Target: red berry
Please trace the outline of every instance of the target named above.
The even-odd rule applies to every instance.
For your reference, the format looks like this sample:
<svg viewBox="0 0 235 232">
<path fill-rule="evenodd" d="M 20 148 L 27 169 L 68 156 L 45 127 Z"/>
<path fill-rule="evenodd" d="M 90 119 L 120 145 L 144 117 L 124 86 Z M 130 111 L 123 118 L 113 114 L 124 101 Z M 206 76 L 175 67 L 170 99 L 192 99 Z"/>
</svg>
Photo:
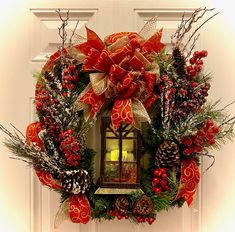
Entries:
<svg viewBox="0 0 235 232">
<path fill-rule="evenodd" d="M 216 140 L 212 139 L 208 141 L 209 145 L 212 145 L 216 142 L 214 141 Z"/>
<path fill-rule="evenodd" d="M 72 75 L 72 80 L 73 82 L 77 82 L 78 80 L 78 76 L 74 75 L 73 77 Z"/>
<path fill-rule="evenodd" d="M 165 75 L 162 76 L 162 80 L 164 83 L 167 79 L 167 76 Z"/>
<path fill-rule="evenodd" d="M 198 51 L 195 51 L 193 55 L 196 59 L 197 58 L 202 54 Z"/>
<path fill-rule="evenodd" d="M 193 145 L 192 144 L 192 140 L 189 138 L 187 139 L 185 139 L 182 141 L 184 145 L 189 146 Z"/>
<path fill-rule="evenodd" d="M 125 215 L 125 219 L 128 219 L 129 217 L 129 215 Z"/>
<path fill-rule="evenodd" d="M 166 173 L 166 169 L 165 168 L 161 168 L 159 169 L 160 173 Z"/>
<path fill-rule="evenodd" d="M 191 154 L 191 150 L 188 148 L 184 148 L 183 151 L 184 155 L 190 155 Z"/>
<path fill-rule="evenodd" d="M 195 64 L 196 60 L 195 56 L 194 58 L 193 56 L 192 58 L 190 58 L 189 62 L 191 63 L 189 64 L 193 64 L 191 65 Z"/>
<path fill-rule="evenodd" d="M 165 180 L 168 178 L 168 175 L 165 173 L 163 173 L 161 177 L 164 181 Z"/>
<path fill-rule="evenodd" d="M 190 66 L 187 66 L 187 70 L 188 74 L 192 69 L 193 71 L 193 66 L 192 65 L 188 65 Z"/>
<path fill-rule="evenodd" d="M 197 146 L 196 148 L 196 152 L 199 153 L 203 152 L 202 151 L 202 147 L 201 146 Z"/>
<path fill-rule="evenodd" d="M 198 65 L 202 65 L 203 64 L 203 60 L 199 59 L 196 61 L 197 66 Z"/>
<path fill-rule="evenodd" d="M 216 126 L 215 125 L 212 129 L 212 132 L 216 134 L 219 132 L 219 128 Z"/>
<path fill-rule="evenodd" d="M 160 194 L 161 192 L 161 188 L 154 188 L 155 195 L 156 194 Z"/>
<path fill-rule="evenodd" d="M 189 75 L 192 77 L 194 77 L 196 74 L 196 70 L 193 69 L 189 71 Z"/>
<path fill-rule="evenodd" d="M 156 169 L 155 171 L 154 169 L 154 176 L 156 177 L 160 176 L 160 171 Z"/>
<path fill-rule="evenodd" d="M 206 50 L 202 50 L 200 53 L 201 58 L 202 57 L 206 57 L 208 54 L 208 53 Z"/>
<path fill-rule="evenodd" d="M 154 179 L 153 177 L 153 183 L 155 187 L 160 181 L 160 179 L 155 177 Z"/>
<path fill-rule="evenodd" d="M 194 88 L 198 86 L 198 83 L 196 82 L 191 82 L 191 84 L 190 84 L 192 88 Z"/>
<path fill-rule="evenodd" d="M 182 96 L 186 96 L 187 94 L 187 90 L 182 88 L 180 90 L 180 95 Z"/>
<path fill-rule="evenodd" d="M 165 180 L 161 180 L 161 181 L 160 183 L 162 187 L 167 186 L 167 181 Z"/>
<path fill-rule="evenodd" d="M 163 190 L 165 191 L 169 191 L 170 189 L 171 188 L 167 185 L 165 186 L 163 186 Z"/>
<path fill-rule="evenodd" d="M 76 68 L 75 65 L 71 65 L 68 67 L 69 71 L 72 71 Z"/>
<path fill-rule="evenodd" d="M 196 72 L 200 72 L 202 68 L 202 66 L 200 65 L 195 65 L 194 69 L 195 69 Z"/>
</svg>

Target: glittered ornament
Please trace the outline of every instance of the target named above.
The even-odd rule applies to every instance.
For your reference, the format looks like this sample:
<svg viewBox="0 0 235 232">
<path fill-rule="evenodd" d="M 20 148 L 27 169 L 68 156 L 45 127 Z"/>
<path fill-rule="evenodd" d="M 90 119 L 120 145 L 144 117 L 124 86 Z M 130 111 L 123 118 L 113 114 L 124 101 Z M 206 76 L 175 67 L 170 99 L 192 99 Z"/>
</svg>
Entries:
<svg viewBox="0 0 235 232">
<path fill-rule="evenodd" d="M 90 181 L 90 177 L 87 171 L 82 169 L 77 170 L 65 171 L 61 176 L 62 187 L 64 188 L 65 192 L 70 193 L 77 194 L 81 193 L 83 194 L 89 189 Z"/>
</svg>

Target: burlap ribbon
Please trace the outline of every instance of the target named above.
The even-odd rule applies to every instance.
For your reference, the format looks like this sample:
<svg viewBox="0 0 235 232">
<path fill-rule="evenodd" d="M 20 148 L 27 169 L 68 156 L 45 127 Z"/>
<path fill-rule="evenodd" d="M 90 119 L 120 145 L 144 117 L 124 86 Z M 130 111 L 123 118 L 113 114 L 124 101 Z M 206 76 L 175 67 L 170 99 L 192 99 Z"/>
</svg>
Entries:
<svg viewBox="0 0 235 232">
<path fill-rule="evenodd" d="M 87 42 L 76 45 L 77 52 L 85 54 L 85 58 L 83 62 L 82 70 L 91 71 L 90 76 L 90 84 L 79 96 L 75 104 L 77 110 L 84 110 L 86 120 L 90 117 L 94 118 L 107 100 L 112 100 L 114 103 L 111 113 L 111 118 L 114 130 L 118 128 L 119 124 L 123 121 L 140 129 L 141 122 L 150 122 L 150 118 L 146 110 L 156 101 L 157 97 L 154 93 L 153 89 L 159 77 L 159 67 L 157 63 L 151 60 L 149 55 L 153 52 L 158 52 L 165 46 L 160 42 L 162 30 L 155 33 L 147 40 L 138 34 L 133 32 L 122 32 L 113 34 L 107 37 L 104 42 L 99 38 L 97 34 L 86 27 L 87 31 Z"/>
</svg>

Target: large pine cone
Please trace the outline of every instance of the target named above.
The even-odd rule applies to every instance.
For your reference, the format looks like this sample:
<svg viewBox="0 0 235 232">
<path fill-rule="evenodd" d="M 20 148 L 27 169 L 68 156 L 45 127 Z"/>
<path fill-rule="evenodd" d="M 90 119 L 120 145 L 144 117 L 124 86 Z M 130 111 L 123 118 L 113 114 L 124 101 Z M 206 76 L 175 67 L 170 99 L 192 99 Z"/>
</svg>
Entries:
<svg viewBox="0 0 235 232">
<path fill-rule="evenodd" d="M 87 171 L 82 169 L 78 170 L 73 170 L 64 172 L 64 173 L 60 178 L 65 191 L 69 193 L 77 194 L 81 193 L 83 194 L 89 189 L 90 181 L 90 177 Z"/>
<path fill-rule="evenodd" d="M 160 145 L 156 153 L 156 166 L 161 167 L 169 168 L 170 167 L 176 166 L 179 162 L 180 156 L 179 149 L 176 143 L 169 141 L 166 140 Z"/>
</svg>

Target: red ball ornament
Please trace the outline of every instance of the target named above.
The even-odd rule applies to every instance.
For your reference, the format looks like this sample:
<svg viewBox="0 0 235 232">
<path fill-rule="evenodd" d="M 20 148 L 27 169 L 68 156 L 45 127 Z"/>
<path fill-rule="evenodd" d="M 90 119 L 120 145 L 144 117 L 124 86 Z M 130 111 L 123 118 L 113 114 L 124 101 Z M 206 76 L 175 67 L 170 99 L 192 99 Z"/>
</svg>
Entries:
<svg viewBox="0 0 235 232">
<path fill-rule="evenodd" d="M 32 143 L 36 143 L 38 147 L 42 149 L 44 146 L 43 142 L 39 137 L 38 135 L 39 133 L 42 129 L 42 124 L 39 122 L 35 122 L 33 123 L 32 123 L 27 126 L 26 133 L 26 142 L 29 146 L 31 142 Z"/>
</svg>

